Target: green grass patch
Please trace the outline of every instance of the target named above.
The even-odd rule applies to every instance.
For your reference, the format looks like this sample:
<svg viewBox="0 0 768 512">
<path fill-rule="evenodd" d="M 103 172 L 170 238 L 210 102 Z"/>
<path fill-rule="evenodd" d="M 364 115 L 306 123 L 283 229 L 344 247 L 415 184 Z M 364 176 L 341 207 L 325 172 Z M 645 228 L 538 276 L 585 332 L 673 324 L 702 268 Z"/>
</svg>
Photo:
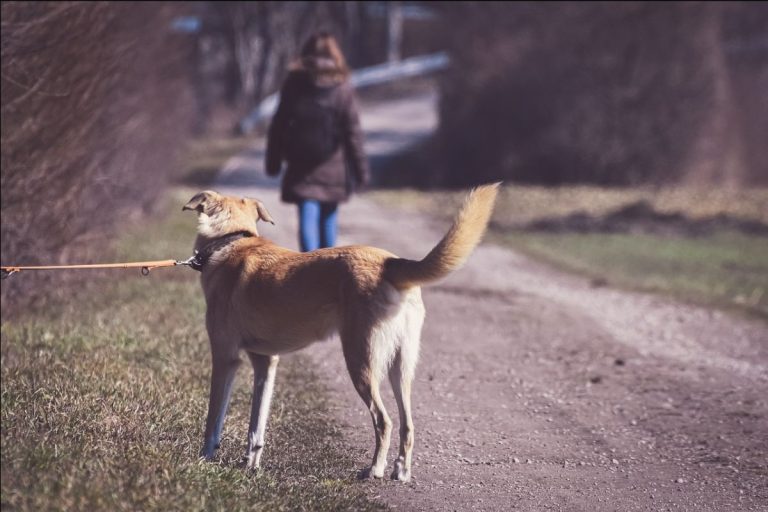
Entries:
<svg viewBox="0 0 768 512">
<path fill-rule="evenodd" d="M 724 231 L 697 238 L 672 238 L 649 235 L 499 232 L 492 233 L 491 239 L 511 246 L 529 255 L 608 284 L 632 289 L 661 293 L 699 304 L 741 310 L 768 319 L 768 238 Z"/>
<path fill-rule="evenodd" d="M 2 396 L 2 470 L 0 498 L 3 510 L 377 510 L 384 507 L 365 498 L 366 485 L 355 481 L 355 472 L 364 462 L 350 452 L 328 412 L 325 394 L 307 359 L 297 356 L 285 358 L 280 364 L 262 472 L 248 473 L 239 461 L 245 450 L 252 371 L 246 362 L 240 369 L 217 463 L 198 462 L 207 403 L 210 368 L 209 346 L 204 326 L 204 302 L 196 273 L 187 268 L 156 269 L 149 277 L 118 270 L 84 294 L 72 289 L 68 301 L 52 301 L 43 309 L 18 317 L 2 318 Z M 189 190 L 174 191 L 164 221 L 134 229 L 115 246 L 118 260 L 176 258 L 190 256 L 196 218 L 180 208 L 189 197 Z"/>
<path fill-rule="evenodd" d="M 253 145 L 253 139 L 249 137 L 236 137 L 207 137 L 195 139 L 188 143 L 184 160 L 182 164 L 185 171 L 178 179 L 179 184 L 189 186 L 208 186 L 214 179 L 223 165 L 230 156 L 244 150 Z"/>
<path fill-rule="evenodd" d="M 768 237 L 720 229 L 700 236 L 617 233 L 539 232 L 522 229 L 528 223 L 539 219 L 565 217 L 579 211 L 594 217 L 604 215 L 638 201 L 647 201 L 655 211 L 667 213 L 680 212 L 693 221 L 723 215 L 738 219 L 768 223 L 768 189 L 730 190 L 677 187 L 665 189 L 609 189 L 587 186 L 546 188 L 513 185 L 502 188 L 493 216 L 490 240 L 513 248 L 558 267 L 624 288 L 665 294 L 694 303 L 744 312 L 768 319 Z M 373 191 L 372 198 L 388 206 L 431 214 L 447 221 L 455 214 L 467 192 L 421 192 L 412 190 L 394 191 Z"/>
</svg>

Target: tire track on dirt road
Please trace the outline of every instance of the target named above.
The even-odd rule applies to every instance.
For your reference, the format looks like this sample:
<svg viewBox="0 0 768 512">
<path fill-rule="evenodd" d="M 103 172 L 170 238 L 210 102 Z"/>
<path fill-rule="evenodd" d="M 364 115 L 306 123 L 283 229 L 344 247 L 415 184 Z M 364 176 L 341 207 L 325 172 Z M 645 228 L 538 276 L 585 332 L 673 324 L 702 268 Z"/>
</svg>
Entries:
<svg viewBox="0 0 768 512">
<path fill-rule="evenodd" d="M 413 397 L 416 434 L 414 477 L 407 485 L 389 481 L 361 482 L 371 494 L 400 510 L 764 510 L 768 509 L 768 329 L 767 325 L 649 295 L 592 287 L 588 280 L 558 272 L 504 248 L 483 245 L 471 257 L 466 267 L 424 292 L 427 314 Z M 368 244 L 383 247 L 404 257 L 422 258 L 449 227 L 427 218 L 385 208 L 359 195 L 341 208 L 340 244 Z M 344 434 L 343 441 L 357 450 L 360 468 L 369 462 L 374 439 L 367 411 L 350 385 L 337 338 L 303 351 L 312 358 L 329 389 Z M 264 201 L 278 224 L 265 227 L 263 235 L 289 247 L 296 247 L 296 209 L 278 202 L 277 181 L 262 176 L 263 141 L 256 141 L 254 148 L 229 163 L 216 187 L 222 191 L 254 196 Z M 422 125 L 412 133 L 422 133 L 434 100 L 422 96 L 401 101 L 396 111 L 412 113 L 405 119 L 396 117 L 385 103 L 364 108 L 363 127 L 376 126 L 379 132 L 399 133 L 410 119 L 421 119 Z M 387 409 L 397 425 L 395 401 L 385 392 Z M 398 444 L 393 440 L 391 462 Z"/>
</svg>

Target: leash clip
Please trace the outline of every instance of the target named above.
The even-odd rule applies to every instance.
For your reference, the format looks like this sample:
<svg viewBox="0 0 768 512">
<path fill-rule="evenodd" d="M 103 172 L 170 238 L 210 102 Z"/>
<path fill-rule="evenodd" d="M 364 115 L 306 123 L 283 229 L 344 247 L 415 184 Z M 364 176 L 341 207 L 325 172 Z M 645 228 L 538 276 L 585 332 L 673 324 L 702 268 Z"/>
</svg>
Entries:
<svg viewBox="0 0 768 512">
<path fill-rule="evenodd" d="M 0 275 L 0 279 L 6 279 L 15 273 L 19 272 L 19 269 L 11 267 L 9 268 L 2 268 L 1 271 Z"/>
<path fill-rule="evenodd" d="M 195 249 L 194 255 L 189 258 L 185 260 L 176 261 L 176 265 L 180 265 L 189 266 L 193 269 L 197 271 L 201 271 L 204 263 L 200 261 L 199 255 L 199 251 Z"/>
</svg>

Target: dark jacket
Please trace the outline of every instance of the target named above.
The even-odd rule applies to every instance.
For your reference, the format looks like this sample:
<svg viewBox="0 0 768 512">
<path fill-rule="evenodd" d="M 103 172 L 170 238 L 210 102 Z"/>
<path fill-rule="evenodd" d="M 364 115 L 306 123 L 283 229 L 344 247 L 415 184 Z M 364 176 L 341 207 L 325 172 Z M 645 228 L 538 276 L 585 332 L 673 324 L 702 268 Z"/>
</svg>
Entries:
<svg viewBox="0 0 768 512">
<path fill-rule="evenodd" d="M 279 175 L 283 161 L 287 161 L 287 169 L 282 184 L 282 201 L 296 203 L 305 199 L 312 199 L 324 202 L 339 202 L 347 200 L 355 185 L 364 185 L 368 183 L 370 174 L 363 148 L 363 138 L 353 89 L 347 80 L 339 74 L 319 74 L 304 68 L 290 71 L 281 90 L 280 103 L 269 130 L 266 157 L 266 171 L 269 176 Z M 296 123 L 291 122 L 299 102 L 313 102 L 335 115 L 326 117 L 332 120 L 335 144 L 329 146 L 329 154 L 320 161 L 307 161 L 296 147 L 295 141 L 306 137 L 317 138 L 325 134 L 322 130 L 319 135 L 316 126 L 311 133 L 297 133 Z M 311 64 L 323 66 L 323 62 L 316 61 Z"/>
</svg>

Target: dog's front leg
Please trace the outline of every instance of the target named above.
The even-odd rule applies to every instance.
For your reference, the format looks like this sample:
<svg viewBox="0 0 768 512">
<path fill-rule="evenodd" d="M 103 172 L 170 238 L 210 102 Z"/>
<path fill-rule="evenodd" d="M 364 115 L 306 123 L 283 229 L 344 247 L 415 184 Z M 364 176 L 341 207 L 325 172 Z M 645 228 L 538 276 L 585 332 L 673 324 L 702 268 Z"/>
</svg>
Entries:
<svg viewBox="0 0 768 512">
<path fill-rule="evenodd" d="M 275 356 L 267 356 L 248 353 L 254 370 L 254 385 L 246 456 L 248 469 L 258 468 L 265 443 L 265 434 L 274 387 L 274 383 L 279 357 Z"/>
<path fill-rule="evenodd" d="M 213 361 L 209 405 L 204 438 L 204 443 L 200 456 L 207 460 L 212 460 L 219 445 L 220 439 L 228 406 L 235 374 L 240 362 L 239 358 L 218 358 L 214 356 Z"/>
</svg>

